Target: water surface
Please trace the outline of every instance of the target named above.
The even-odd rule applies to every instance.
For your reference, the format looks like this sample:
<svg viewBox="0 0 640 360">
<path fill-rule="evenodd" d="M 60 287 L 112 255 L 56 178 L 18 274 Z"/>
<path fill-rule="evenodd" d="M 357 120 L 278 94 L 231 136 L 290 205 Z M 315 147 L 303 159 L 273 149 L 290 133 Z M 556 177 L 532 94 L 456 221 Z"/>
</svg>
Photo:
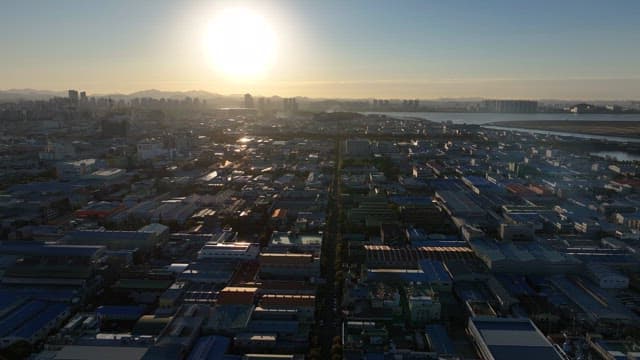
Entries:
<svg viewBox="0 0 640 360">
<path fill-rule="evenodd" d="M 623 151 L 601 151 L 597 152 L 593 152 L 589 155 L 605 158 L 612 158 L 618 161 L 640 161 L 640 155 L 630 153 Z"/>
<path fill-rule="evenodd" d="M 569 132 L 553 131 L 547 130 L 531 129 L 512 127 L 495 126 L 491 125 L 486 125 L 482 128 L 497 130 L 512 131 L 514 132 L 554 136 L 565 137 L 570 137 L 595 140 L 601 140 L 613 142 L 632 143 L 640 143 L 640 138 L 614 136 L 602 135 L 588 134 Z"/>
<path fill-rule="evenodd" d="M 455 124 L 469 124 L 478 125 L 502 121 L 546 121 L 550 120 L 587 121 L 640 121 L 640 114 L 577 114 L 555 113 L 536 113 L 516 114 L 494 113 L 466 113 L 444 112 L 364 112 L 364 114 L 380 114 L 400 118 L 421 118 L 437 122 L 450 121 Z"/>
</svg>

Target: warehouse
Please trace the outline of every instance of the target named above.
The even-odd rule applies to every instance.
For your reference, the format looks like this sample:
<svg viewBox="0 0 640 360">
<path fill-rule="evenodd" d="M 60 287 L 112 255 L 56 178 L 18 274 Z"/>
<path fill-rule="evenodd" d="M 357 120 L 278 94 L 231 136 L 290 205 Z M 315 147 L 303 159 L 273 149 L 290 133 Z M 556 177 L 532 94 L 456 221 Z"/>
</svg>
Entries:
<svg viewBox="0 0 640 360">
<path fill-rule="evenodd" d="M 505 318 L 483 317 L 475 317 L 468 320 L 468 330 L 472 337 L 479 355 L 484 360 L 533 360 L 546 359 L 544 360 L 562 359 L 551 343 L 545 337 L 532 321 L 526 318 Z"/>
</svg>

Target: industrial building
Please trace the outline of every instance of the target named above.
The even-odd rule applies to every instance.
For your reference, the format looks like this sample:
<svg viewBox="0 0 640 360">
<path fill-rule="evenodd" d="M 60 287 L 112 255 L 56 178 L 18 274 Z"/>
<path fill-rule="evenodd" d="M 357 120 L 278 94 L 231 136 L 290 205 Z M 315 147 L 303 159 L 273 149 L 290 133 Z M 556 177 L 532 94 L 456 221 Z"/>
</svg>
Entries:
<svg viewBox="0 0 640 360">
<path fill-rule="evenodd" d="M 322 244 L 322 235 L 317 233 L 305 234 L 290 232 L 283 232 L 273 231 L 270 241 L 266 249 L 267 252 L 281 253 L 284 252 L 298 252 L 310 253 L 319 258 Z"/>
<path fill-rule="evenodd" d="M 543 359 L 548 360 L 563 359 L 552 345 L 530 319 L 523 318 L 469 317 L 467 330 L 471 335 L 479 356 L 484 360 L 538 360 Z"/>
<path fill-rule="evenodd" d="M 149 250 L 156 246 L 164 243 L 168 240 L 169 234 L 169 228 L 161 224 L 149 224 L 136 231 L 87 230 L 77 230 L 69 232 L 61 241 L 66 244 L 83 245 L 95 245 L 104 246 L 110 250 L 132 250 L 136 249 L 143 250 Z"/>
<path fill-rule="evenodd" d="M 3 347 L 16 341 L 23 340 L 33 344 L 45 338 L 51 331 L 59 326 L 63 320 L 70 316 L 70 306 L 64 303 L 43 301 L 39 300 L 29 300 L 12 307 L 8 312 L 8 308 L 0 309 L 6 314 L 0 318 L 0 347 Z"/>
<path fill-rule="evenodd" d="M 260 252 L 259 244 L 255 243 L 238 242 L 232 243 L 227 243 L 207 242 L 198 253 L 198 259 L 206 259 L 229 260 L 233 261 L 248 260 L 254 260 Z"/>
</svg>

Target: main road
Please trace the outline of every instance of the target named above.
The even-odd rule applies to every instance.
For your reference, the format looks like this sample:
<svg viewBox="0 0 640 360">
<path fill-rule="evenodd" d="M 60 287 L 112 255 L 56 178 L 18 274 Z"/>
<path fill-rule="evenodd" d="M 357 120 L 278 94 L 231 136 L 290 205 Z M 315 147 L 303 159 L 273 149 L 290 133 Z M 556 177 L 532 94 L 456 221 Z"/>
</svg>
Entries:
<svg viewBox="0 0 640 360">
<path fill-rule="evenodd" d="M 335 268 L 342 268 L 341 259 L 336 258 L 336 247 L 342 240 L 339 222 L 342 210 L 341 203 L 341 177 L 343 142 L 341 138 L 337 136 L 336 141 L 336 153 L 334 177 L 330 189 L 328 204 L 326 234 L 323 241 L 322 259 L 322 273 L 326 282 L 320 296 L 319 303 L 321 307 L 316 320 L 318 323 L 318 341 L 321 348 L 322 359 L 331 359 L 331 348 L 334 337 L 341 335 L 341 325 L 340 308 L 341 288 L 336 282 L 336 273 Z"/>
</svg>

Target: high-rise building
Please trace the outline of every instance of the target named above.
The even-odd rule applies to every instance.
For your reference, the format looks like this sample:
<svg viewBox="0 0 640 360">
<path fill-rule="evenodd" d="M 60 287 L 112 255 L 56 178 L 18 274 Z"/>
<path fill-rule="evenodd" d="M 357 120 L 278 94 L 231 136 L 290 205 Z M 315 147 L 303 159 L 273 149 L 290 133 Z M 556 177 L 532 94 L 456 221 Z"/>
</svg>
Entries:
<svg viewBox="0 0 640 360">
<path fill-rule="evenodd" d="M 80 93 L 80 101 L 81 103 L 85 103 L 87 102 L 87 98 L 86 93 L 87 92 L 83 91 L 81 92 Z"/>
<path fill-rule="evenodd" d="M 78 91 L 76 90 L 68 90 L 68 97 L 70 101 L 74 104 L 77 104 L 79 99 Z"/>
<path fill-rule="evenodd" d="M 484 100 L 484 106 L 487 112 L 506 113 L 533 113 L 537 112 L 538 103 L 537 101 L 521 100 Z"/>
<path fill-rule="evenodd" d="M 298 111 L 298 106 L 296 98 L 284 98 L 283 101 L 283 111 L 286 112 L 294 112 Z"/>
<path fill-rule="evenodd" d="M 258 110 L 260 111 L 264 111 L 266 110 L 265 103 L 265 99 L 264 97 L 260 97 L 258 100 Z"/>
<path fill-rule="evenodd" d="M 402 103 L 402 108 L 405 109 L 417 109 L 419 105 L 419 101 L 417 99 L 415 100 L 407 99 L 409 100 L 403 100 Z"/>
<path fill-rule="evenodd" d="M 250 96 L 252 95 L 248 93 L 244 95 L 244 107 L 247 108 L 254 108 L 254 101 L 252 96 Z"/>
</svg>

